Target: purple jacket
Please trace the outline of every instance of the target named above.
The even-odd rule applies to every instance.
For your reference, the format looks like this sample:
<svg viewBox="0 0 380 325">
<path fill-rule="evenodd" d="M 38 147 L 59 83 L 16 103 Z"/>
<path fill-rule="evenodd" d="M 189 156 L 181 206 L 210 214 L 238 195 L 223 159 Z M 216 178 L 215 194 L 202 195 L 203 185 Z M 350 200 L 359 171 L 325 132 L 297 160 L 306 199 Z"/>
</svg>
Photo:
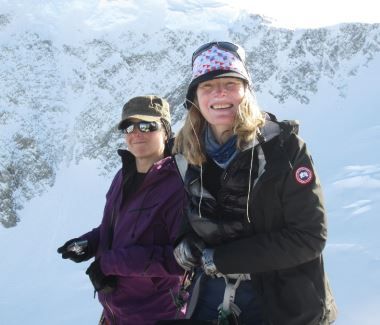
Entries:
<svg viewBox="0 0 380 325">
<path fill-rule="evenodd" d="M 99 293 L 99 300 L 103 306 L 105 315 L 109 322 L 116 325 L 133 324 L 145 325 L 153 324 L 160 319 L 174 319 L 176 314 L 176 308 L 173 302 L 170 291 L 177 293 L 181 275 L 183 271 L 177 264 L 173 256 L 173 244 L 180 225 L 185 194 L 182 181 L 173 158 L 169 156 L 154 164 L 148 172 L 138 190 L 129 197 L 119 209 L 122 192 L 124 173 L 134 166 L 134 158 L 128 151 L 119 151 L 123 161 L 123 167 L 116 175 L 107 194 L 103 219 L 101 225 L 81 237 L 87 238 L 91 250 L 95 252 L 96 257 L 101 257 L 101 269 L 107 275 L 117 275 L 117 288 L 112 292 L 107 294 Z M 109 249 L 110 225 L 116 219 L 111 249 Z"/>
</svg>

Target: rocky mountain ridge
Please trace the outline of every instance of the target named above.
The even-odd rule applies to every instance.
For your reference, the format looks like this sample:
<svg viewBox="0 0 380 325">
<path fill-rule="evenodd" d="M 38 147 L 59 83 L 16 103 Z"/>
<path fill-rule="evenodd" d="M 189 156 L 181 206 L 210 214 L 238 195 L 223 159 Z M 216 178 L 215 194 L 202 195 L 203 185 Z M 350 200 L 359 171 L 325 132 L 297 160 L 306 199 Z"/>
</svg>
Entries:
<svg viewBox="0 0 380 325">
<path fill-rule="evenodd" d="M 115 128 L 123 103 L 133 96 L 152 93 L 166 97 L 171 104 L 173 121 L 180 124 L 185 112 L 182 108 L 182 103 L 190 75 L 190 58 L 193 50 L 200 44 L 216 39 L 212 31 L 202 31 L 162 28 L 149 33 L 131 29 L 100 33 L 63 42 L 55 32 L 33 30 L 33 23 L 29 29 L 15 29 L 12 25 L 13 16 L 9 13 L 0 13 L 0 204 L 0 222 L 5 227 L 13 227 L 20 221 L 19 214 L 26 202 L 54 185 L 56 172 L 62 164 L 78 163 L 83 159 L 94 159 L 99 161 L 99 172 L 107 175 L 120 164 L 115 151 L 121 144 L 121 137 Z M 346 81 L 366 69 L 370 69 L 372 60 L 379 60 L 380 44 L 380 24 L 342 24 L 326 28 L 295 30 L 271 27 L 261 16 L 247 15 L 239 18 L 226 27 L 224 39 L 240 43 L 247 51 L 247 62 L 258 97 L 270 96 L 280 105 L 294 99 L 306 106 L 317 92 L 322 79 L 326 80 L 336 91 L 337 96 L 346 96 Z"/>
</svg>

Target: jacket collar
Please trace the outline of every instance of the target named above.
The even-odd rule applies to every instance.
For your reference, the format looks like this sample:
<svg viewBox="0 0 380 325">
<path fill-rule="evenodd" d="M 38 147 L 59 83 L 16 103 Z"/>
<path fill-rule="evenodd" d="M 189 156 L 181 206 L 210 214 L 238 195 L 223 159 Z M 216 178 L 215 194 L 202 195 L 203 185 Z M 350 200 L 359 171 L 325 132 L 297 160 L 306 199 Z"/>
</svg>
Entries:
<svg viewBox="0 0 380 325">
<path fill-rule="evenodd" d="M 162 177 L 165 177 L 166 173 L 163 173 L 163 171 L 169 171 L 173 170 L 172 160 L 170 155 L 158 161 L 150 168 L 148 172 L 151 176 L 148 178 L 153 182 Z M 135 158 L 131 152 L 127 150 L 123 149 L 118 149 L 118 153 L 121 157 L 122 163 L 123 177 L 125 178 L 136 173 L 136 167 Z M 155 177 L 159 174 L 163 176 Z"/>
</svg>

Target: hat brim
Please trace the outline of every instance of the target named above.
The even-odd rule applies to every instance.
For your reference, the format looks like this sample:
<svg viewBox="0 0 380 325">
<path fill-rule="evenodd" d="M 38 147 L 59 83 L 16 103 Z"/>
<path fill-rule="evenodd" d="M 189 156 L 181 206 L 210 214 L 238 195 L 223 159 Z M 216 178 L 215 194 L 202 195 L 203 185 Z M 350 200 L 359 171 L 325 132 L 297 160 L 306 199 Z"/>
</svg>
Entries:
<svg viewBox="0 0 380 325">
<path fill-rule="evenodd" d="M 134 114 L 127 117 L 118 124 L 118 129 L 120 130 L 124 129 L 124 127 L 126 123 L 129 119 L 138 119 L 143 121 L 152 122 L 159 122 L 161 118 L 160 116 L 142 115 L 138 114 Z"/>
<path fill-rule="evenodd" d="M 232 77 L 242 79 L 247 81 L 248 83 L 248 79 L 241 74 L 237 72 L 229 71 L 231 72 L 227 72 L 220 74 L 217 75 L 213 78 L 219 78 Z"/>
</svg>

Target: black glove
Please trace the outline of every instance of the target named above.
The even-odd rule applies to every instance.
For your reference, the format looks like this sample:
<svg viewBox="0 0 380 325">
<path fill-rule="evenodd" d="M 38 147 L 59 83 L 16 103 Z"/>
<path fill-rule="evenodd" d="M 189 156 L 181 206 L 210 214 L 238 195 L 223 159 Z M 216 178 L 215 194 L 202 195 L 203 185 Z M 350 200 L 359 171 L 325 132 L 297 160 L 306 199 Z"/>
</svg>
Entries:
<svg viewBox="0 0 380 325">
<path fill-rule="evenodd" d="M 61 254 L 63 259 L 69 259 L 77 263 L 88 260 L 89 259 L 93 256 L 91 252 L 90 251 L 87 240 L 84 240 L 80 238 L 75 238 L 68 241 L 62 246 L 57 249 L 57 252 Z"/>
<path fill-rule="evenodd" d="M 100 258 L 98 258 L 92 263 L 86 271 L 86 273 L 89 277 L 94 287 L 95 291 L 105 293 L 109 293 L 111 292 L 115 289 L 116 285 L 116 276 L 110 275 L 111 276 L 106 276 L 103 272 L 100 265 Z"/>
</svg>

